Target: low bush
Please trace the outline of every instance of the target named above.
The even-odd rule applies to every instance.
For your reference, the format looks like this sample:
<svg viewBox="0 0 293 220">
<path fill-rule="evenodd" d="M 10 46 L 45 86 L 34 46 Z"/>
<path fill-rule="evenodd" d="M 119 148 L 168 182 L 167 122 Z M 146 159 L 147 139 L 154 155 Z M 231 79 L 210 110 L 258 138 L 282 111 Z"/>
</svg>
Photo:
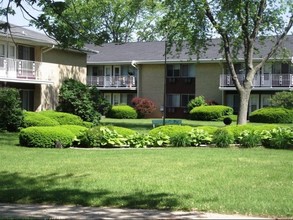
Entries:
<svg viewBox="0 0 293 220">
<path fill-rule="evenodd" d="M 293 110 L 283 108 L 271 107 L 265 107 L 267 108 L 262 108 L 254 111 L 250 114 L 249 118 L 250 122 L 270 123 L 292 123 L 293 121 Z"/>
<path fill-rule="evenodd" d="M 74 138 L 75 140 L 75 135 L 69 130 L 63 127 L 54 126 L 50 127 L 46 127 L 30 127 L 22 129 L 19 134 L 19 141 L 21 146 L 31 147 L 48 148 L 63 147 L 69 147 L 72 145 Z"/>
<path fill-rule="evenodd" d="M 233 114 L 233 110 L 231 107 L 219 105 L 214 105 L 210 106 L 202 106 L 193 108 L 190 112 L 190 116 L 191 120 L 195 120 L 210 121 L 219 119 L 220 117 Z"/>
<path fill-rule="evenodd" d="M 257 146 L 261 144 L 261 133 L 259 131 L 245 130 L 241 132 L 237 139 L 237 141 L 240 145 L 240 147 L 245 148 L 257 147 Z"/>
<path fill-rule="evenodd" d="M 172 125 L 166 125 L 164 126 L 160 126 L 153 129 L 149 132 L 149 135 L 153 137 L 155 137 L 159 135 L 159 134 L 162 135 L 162 134 L 165 135 L 170 136 L 168 137 L 172 138 L 176 136 L 181 135 L 183 133 L 189 133 L 192 129 L 192 127 L 190 126 Z"/>
<path fill-rule="evenodd" d="M 196 97 L 194 99 L 190 100 L 187 106 L 189 111 L 191 111 L 193 108 L 201 106 L 206 106 L 207 104 L 205 100 L 205 97 L 203 96 L 200 96 Z"/>
<path fill-rule="evenodd" d="M 108 126 L 109 129 L 112 130 L 116 131 L 118 134 L 123 136 L 124 137 L 128 137 L 128 136 L 136 134 L 136 131 L 135 131 L 131 129 L 122 127 L 114 126 Z"/>
<path fill-rule="evenodd" d="M 87 130 L 89 128 L 83 127 L 85 126 L 75 125 L 61 125 L 57 127 L 62 128 L 64 128 L 72 132 L 75 136 L 79 136 L 82 132 Z"/>
<path fill-rule="evenodd" d="M 193 130 L 188 133 L 189 134 L 190 142 L 192 146 L 199 146 L 203 144 L 207 144 L 211 143 L 212 139 L 212 135 L 211 135 L 206 131 L 205 130 L 196 128 L 197 129 L 191 129 Z"/>
<path fill-rule="evenodd" d="M 150 114 L 156 110 L 156 106 L 154 102 L 151 100 L 146 98 L 136 97 L 132 99 L 131 102 L 133 104 L 134 108 L 137 112 L 138 116 L 138 118 L 143 118 L 149 114 Z"/>
<path fill-rule="evenodd" d="M 189 134 L 190 133 L 180 133 L 176 135 L 171 137 L 170 140 L 170 145 L 174 147 L 184 147 L 191 146 L 191 138 Z"/>
<path fill-rule="evenodd" d="M 37 112 L 24 111 L 24 117 L 22 125 L 22 127 L 27 128 L 25 127 L 40 126 L 55 126 L 60 125 L 56 120 L 48 117 L 44 115 L 40 114 Z"/>
<path fill-rule="evenodd" d="M 59 112 L 51 110 L 47 110 L 49 111 L 42 111 L 37 113 L 39 114 L 48 117 L 55 120 L 61 125 L 83 125 L 83 121 L 79 116 L 68 113 L 63 112 Z"/>
<path fill-rule="evenodd" d="M 128 137 L 127 143 L 129 147 L 134 148 L 141 148 L 152 147 L 153 145 L 153 139 L 148 135 L 143 134 L 139 133 L 136 133 L 129 136 Z"/>
<path fill-rule="evenodd" d="M 125 119 L 136 119 L 137 117 L 137 113 L 135 109 L 130 106 L 126 105 L 115 105 L 117 106 L 113 106 L 111 110 L 108 112 L 106 116 L 110 118 Z"/>
<path fill-rule="evenodd" d="M 263 146 L 267 148 L 284 149 L 288 149 L 293 147 L 293 128 L 279 127 L 268 131 L 264 131 L 261 133 L 262 137 L 262 139 L 261 141 Z"/>
<path fill-rule="evenodd" d="M 226 147 L 229 147 L 229 145 L 234 143 L 234 137 L 232 133 L 225 129 L 221 128 L 217 130 L 216 130 L 213 136 L 213 140 L 211 141 L 216 145 L 214 146 L 222 148 Z"/>
<path fill-rule="evenodd" d="M 215 134 L 214 133 L 218 128 L 219 127 L 207 126 L 199 126 L 195 128 L 198 129 L 199 129 L 204 131 L 211 135 Z"/>
</svg>

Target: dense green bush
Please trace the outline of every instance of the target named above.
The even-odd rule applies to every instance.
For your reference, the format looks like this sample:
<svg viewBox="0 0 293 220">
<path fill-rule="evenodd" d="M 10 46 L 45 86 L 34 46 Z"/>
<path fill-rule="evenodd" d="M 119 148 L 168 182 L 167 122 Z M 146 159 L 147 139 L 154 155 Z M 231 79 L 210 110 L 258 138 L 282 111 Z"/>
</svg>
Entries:
<svg viewBox="0 0 293 220">
<path fill-rule="evenodd" d="M 87 130 L 89 128 L 83 127 L 85 126 L 75 125 L 61 125 L 57 127 L 62 128 L 64 128 L 72 132 L 75 136 L 79 136 L 82 132 Z"/>
<path fill-rule="evenodd" d="M 261 133 L 259 131 L 245 130 L 241 132 L 237 139 L 237 141 L 240 145 L 240 147 L 245 148 L 257 147 L 257 146 L 261 144 Z"/>
<path fill-rule="evenodd" d="M 221 117 L 226 115 L 230 115 L 233 114 L 233 110 L 231 107 L 219 105 L 214 105 L 210 106 L 202 106 L 193 108 L 190 112 L 190 118 L 193 120 L 198 120 L 209 121 L 216 120 Z"/>
<path fill-rule="evenodd" d="M 279 127 L 268 131 L 264 131 L 261 133 L 262 137 L 262 139 L 261 141 L 263 146 L 268 148 L 283 149 L 289 149 L 293 147 L 293 128 Z"/>
<path fill-rule="evenodd" d="M 59 98 L 59 104 L 57 108 L 58 111 L 65 112 L 80 116 L 82 120 L 95 123 L 93 124 L 98 124 L 100 119 L 100 113 L 98 112 L 97 105 L 93 100 L 94 96 L 90 91 L 89 87 L 79 81 L 71 79 L 64 80 L 60 89 Z"/>
<path fill-rule="evenodd" d="M 191 146 L 191 138 L 189 134 L 187 133 L 179 133 L 176 135 L 171 137 L 170 140 L 170 145 L 174 147 L 184 147 Z"/>
<path fill-rule="evenodd" d="M 293 121 L 293 110 L 291 110 L 283 108 L 269 107 L 265 107 L 267 108 L 262 108 L 254 111 L 250 114 L 249 118 L 250 122 L 270 123 L 292 123 Z"/>
<path fill-rule="evenodd" d="M 108 126 L 109 129 L 112 130 L 116 131 L 118 134 L 123 136 L 124 137 L 128 137 L 128 136 L 136 134 L 136 131 L 135 131 L 131 129 L 122 127 L 114 126 Z"/>
<path fill-rule="evenodd" d="M 234 137 L 232 133 L 225 129 L 221 128 L 219 128 L 219 129 L 215 131 L 212 142 L 214 143 L 216 147 L 224 148 L 225 147 L 229 147 L 229 145 L 234 143 Z"/>
<path fill-rule="evenodd" d="M 108 112 L 107 117 L 111 118 L 124 119 L 136 119 L 137 117 L 137 113 L 135 109 L 130 106 L 126 105 L 115 105 L 117 106 L 113 106 L 111 110 Z"/>
<path fill-rule="evenodd" d="M 205 97 L 203 96 L 199 96 L 197 97 L 193 98 L 195 99 L 190 100 L 187 106 L 188 107 L 188 111 L 191 111 L 193 108 L 201 106 L 206 106 L 207 104 L 205 100 Z"/>
<path fill-rule="evenodd" d="M 281 107 L 289 109 L 293 109 L 293 92 L 291 91 L 281 91 L 283 92 L 278 92 L 273 95 L 270 101 L 271 101 L 272 106 L 277 107 Z"/>
<path fill-rule="evenodd" d="M 149 135 L 153 137 L 155 137 L 162 134 L 169 136 L 170 138 L 174 138 L 172 137 L 177 136 L 183 133 L 187 133 L 191 131 L 193 127 L 189 126 L 171 125 L 166 125 L 164 126 L 160 126 L 153 129 L 149 132 Z"/>
<path fill-rule="evenodd" d="M 193 129 L 187 134 L 189 134 L 190 140 L 192 146 L 199 146 L 203 144 L 210 144 L 212 140 L 212 135 L 211 135 L 206 131 L 202 129 L 198 128 L 194 129 Z"/>
<path fill-rule="evenodd" d="M 218 128 L 219 127 L 209 126 L 199 126 L 195 128 L 198 129 L 199 129 L 204 131 L 211 135 L 213 135 L 213 134 Z"/>
<path fill-rule="evenodd" d="M 0 88 L 0 130 L 14 131 L 18 131 L 18 130 L 22 123 L 23 117 L 23 112 L 20 105 L 21 101 L 20 100 L 19 90 L 12 88 Z"/>
<path fill-rule="evenodd" d="M 55 126 L 60 125 L 57 121 L 44 115 L 40 114 L 37 112 L 24 111 L 24 117 L 22 127 L 27 128 L 25 127 L 40 126 Z"/>
<path fill-rule="evenodd" d="M 63 147 L 69 147 L 72 145 L 74 138 L 75 140 L 75 135 L 69 130 L 63 127 L 56 126 L 52 127 L 30 127 L 22 129 L 19 134 L 19 141 L 21 146 L 32 147 L 48 148 Z"/>
<path fill-rule="evenodd" d="M 63 112 L 59 112 L 51 110 L 47 110 L 49 111 L 44 111 L 38 112 L 39 114 L 50 118 L 55 120 L 61 125 L 83 125 L 83 121 L 79 116 L 68 113 Z"/>
</svg>

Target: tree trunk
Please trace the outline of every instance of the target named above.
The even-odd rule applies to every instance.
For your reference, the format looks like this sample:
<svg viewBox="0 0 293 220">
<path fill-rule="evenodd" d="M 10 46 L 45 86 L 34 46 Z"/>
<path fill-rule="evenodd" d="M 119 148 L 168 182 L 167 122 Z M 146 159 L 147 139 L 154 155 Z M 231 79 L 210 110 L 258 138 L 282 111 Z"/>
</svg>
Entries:
<svg viewBox="0 0 293 220">
<path fill-rule="evenodd" d="M 240 102 L 238 115 L 237 122 L 238 125 L 246 124 L 247 123 L 248 109 L 249 103 L 249 99 L 251 91 L 251 89 L 247 89 L 247 88 L 240 91 L 239 92 L 240 98 Z"/>
</svg>

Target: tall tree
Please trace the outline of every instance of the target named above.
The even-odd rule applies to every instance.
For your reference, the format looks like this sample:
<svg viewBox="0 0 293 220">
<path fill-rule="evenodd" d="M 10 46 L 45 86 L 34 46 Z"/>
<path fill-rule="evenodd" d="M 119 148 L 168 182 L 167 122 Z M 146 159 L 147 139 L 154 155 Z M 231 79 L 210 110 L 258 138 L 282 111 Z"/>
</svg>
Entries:
<svg viewBox="0 0 293 220">
<path fill-rule="evenodd" d="M 184 42 L 188 42 L 190 53 L 194 53 L 198 55 L 204 52 L 210 39 L 218 35 L 221 40 L 220 47 L 226 60 L 228 68 L 240 97 L 240 103 L 237 124 L 245 124 L 247 120 L 248 106 L 254 76 L 263 66 L 268 59 L 275 55 L 281 47 L 282 43 L 293 25 L 293 4 L 292 0 L 196 0 L 165 0 L 164 4 L 167 10 L 162 23 L 162 28 L 165 28 L 165 34 L 170 45 L 175 43 L 178 49 L 182 49 Z M 269 48 L 269 52 L 258 63 L 254 63 L 254 54 L 257 53 L 256 42 L 261 43 L 268 39 L 263 36 L 274 35 L 271 48 Z M 235 64 L 241 54 L 244 58 L 245 70 L 245 77 L 244 81 L 240 81 L 235 70 Z"/>
</svg>

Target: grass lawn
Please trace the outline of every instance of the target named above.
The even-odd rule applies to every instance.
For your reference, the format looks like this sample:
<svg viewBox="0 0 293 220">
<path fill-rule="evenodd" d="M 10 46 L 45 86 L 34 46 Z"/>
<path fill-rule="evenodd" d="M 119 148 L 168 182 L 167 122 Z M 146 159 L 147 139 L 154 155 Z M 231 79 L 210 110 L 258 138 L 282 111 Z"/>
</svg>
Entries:
<svg viewBox="0 0 293 220">
<path fill-rule="evenodd" d="M 88 206 L 99 206 L 183 210 L 198 210 L 225 213 L 238 213 L 243 214 L 276 217 L 293 217 L 293 151 L 287 150 L 276 150 L 260 148 L 250 149 L 231 148 L 227 149 L 211 148 L 181 148 L 147 149 L 48 149 L 28 148 L 17 146 L 17 134 L 0 134 L 0 202 L 19 203 L 76 204 Z"/>
</svg>

